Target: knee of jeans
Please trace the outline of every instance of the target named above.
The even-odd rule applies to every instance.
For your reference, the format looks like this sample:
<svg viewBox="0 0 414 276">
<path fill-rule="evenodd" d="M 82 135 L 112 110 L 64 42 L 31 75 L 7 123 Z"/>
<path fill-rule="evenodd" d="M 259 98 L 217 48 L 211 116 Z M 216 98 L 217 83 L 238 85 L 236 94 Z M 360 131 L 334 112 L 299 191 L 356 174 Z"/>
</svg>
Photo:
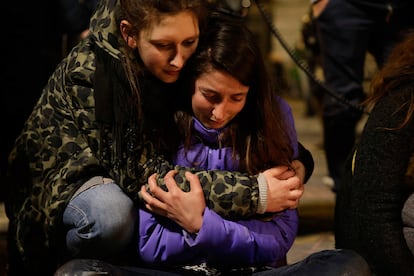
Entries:
<svg viewBox="0 0 414 276">
<path fill-rule="evenodd" d="M 99 216 L 100 218 L 101 237 L 100 238 L 109 242 L 113 242 L 114 240 L 121 244 L 125 244 L 132 240 L 138 214 L 131 200 L 129 199 L 118 202 L 114 202 L 113 206 L 109 205 L 107 206 L 106 210 L 101 210 L 102 214 Z"/>
<path fill-rule="evenodd" d="M 63 220 L 65 224 L 69 229 L 66 236 L 68 248 L 72 255 L 96 256 L 101 254 L 105 256 L 115 254 L 126 247 L 132 241 L 138 214 L 131 199 L 115 184 L 105 184 L 89 188 L 81 193 L 73 199 L 65 210 Z"/>
</svg>

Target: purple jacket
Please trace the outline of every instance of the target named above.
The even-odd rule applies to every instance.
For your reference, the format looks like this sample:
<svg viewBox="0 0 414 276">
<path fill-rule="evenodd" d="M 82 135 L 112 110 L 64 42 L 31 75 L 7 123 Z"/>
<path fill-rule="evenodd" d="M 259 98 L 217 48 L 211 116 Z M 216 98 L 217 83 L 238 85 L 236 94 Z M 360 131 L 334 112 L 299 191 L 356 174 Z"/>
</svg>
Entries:
<svg viewBox="0 0 414 276">
<path fill-rule="evenodd" d="M 298 216 L 296 210 L 286 210 L 267 220 L 252 219 L 236 221 L 225 220 L 208 208 L 205 208 L 202 227 L 197 235 L 191 235 L 175 223 L 167 218 L 154 215 L 141 208 L 139 212 L 139 252 L 142 259 L 145 263 L 155 265 L 175 265 L 207 263 L 230 266 L 244 266 L 265 264 L 266 265 L 273 265 L 279 260 L 283 259 L 292 245 L 297 233 L 298 225 Z M 175 160 L 179 165 L 188 166 L 194 166 L 190 160 L 197 161 L 198 166 L 207 169 L 238 170 L 238 165 L 231 157 L 232 152 L 231 148 L 217 148 L 212 145 L 217 142 L 218 136 L 222 130 L 207 129 L 195 119 L 195 128 L 199 133 L 198 144 L 194 145 L 190 152 L 185 156 L 183 148 L 179 149 Z M 290 131 L 295 157 L 298 152 L 297 139 L 291 107 L 280 97 L 280 103 L 285 115 L 284 119 L 289 121 L 292 127 Z"/>
</svg>

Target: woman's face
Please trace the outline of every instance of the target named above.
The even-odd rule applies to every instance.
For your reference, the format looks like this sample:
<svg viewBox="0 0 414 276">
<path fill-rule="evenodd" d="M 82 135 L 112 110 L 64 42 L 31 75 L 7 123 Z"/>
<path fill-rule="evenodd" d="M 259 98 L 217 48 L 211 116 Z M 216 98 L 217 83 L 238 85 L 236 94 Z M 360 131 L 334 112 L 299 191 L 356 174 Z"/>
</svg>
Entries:
<svg viewBox="0 0 414 276">
<path fill-rule="evenodd" d="M 201 75 L 195 82 L 195 91 L 192 97 L 192 109 L 197 119 L 207 128 L 219 129 L 225 126 L 242 110 L 246 102 L 249 87 L 242 84 L 236 79 L 224 71 L 213 70 Z"/>
<path fill-rule="evenodd" d="M 163 17 L 161 21 L 157 22 L 147 29 L 141 31 L 136 42 L 138 50 L 142 60 L 149 71 L 155 76 L 165 83 L 171 83 L 177 80 L 180 72 L 188 59 L 194 52 L 197 46 L 199 38 L 199 28 L 197 16 L 190 12 L 181 12 L 175 15 Z"/>
</svg>

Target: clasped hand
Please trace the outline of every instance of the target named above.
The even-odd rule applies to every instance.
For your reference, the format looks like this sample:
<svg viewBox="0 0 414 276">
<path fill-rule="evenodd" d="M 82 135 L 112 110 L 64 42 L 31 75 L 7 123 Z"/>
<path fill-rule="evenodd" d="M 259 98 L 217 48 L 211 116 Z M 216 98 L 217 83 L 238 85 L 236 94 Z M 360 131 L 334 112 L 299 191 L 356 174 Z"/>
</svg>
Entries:
<svg viewBox="0 0 414 276">
<path fill-rule="evenodd" d="M 197 176 L 187 171 L 185 175 L 190 184 L 190 192 L 183 192 L 177 185 L 174 179 L 176 171 L 172 170 L 165 175 L 164 179 L 168 192 L 158 186 L 156 180 L 156 173 L 149 177 L 148 182 L 151 195 L 146 191 L 145 186 L 141 186 L 141 194 L 146 203 L 146 208 L 154 213 L 171 219 L 184 228 L 187 232 L 192 233 L 198 232 L 202 225 L 204 210 L 206 205 L 202 188 L 199 180 Z"/>
<path fill-rule="evenodd" d="M 291 167 L 283 166 L 275 167 L 262 172 L 266 179 L 268 188 L 267 195 L 267 205 L 266 212 L 279 212 L 286 209 L 294 209 L 298 207 L 299 201 L 303 194 L 304 190 L 305 167 L 300 161 L 294 160 L 291 165 Z"/>
</svg>

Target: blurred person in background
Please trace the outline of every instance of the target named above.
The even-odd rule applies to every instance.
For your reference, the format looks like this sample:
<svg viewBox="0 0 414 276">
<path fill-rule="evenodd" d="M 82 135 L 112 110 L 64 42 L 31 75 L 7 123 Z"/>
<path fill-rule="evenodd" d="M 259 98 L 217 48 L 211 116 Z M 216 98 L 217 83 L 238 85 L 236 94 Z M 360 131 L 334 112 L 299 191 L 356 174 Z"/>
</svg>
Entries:
<svg viewBox="0 0 414 276">
<path fill-rule="evenodd" d="M 319 41 L 321 49 L 322 66 L 326 85 L 332 89 L 340 96 L 346 99 L 352 105 L 347 105 L 325 93 L 323 100 L 322 107 L 324 146 L 327 162 L 329 175 L 333 181 L 333 191 L 338 190 L 337 186 L 343 174 L 346 158 L 353 148 L 356 138 L 356 126 L 362 115 L 359 105 L 366 97 L 363 88 L 365 58 L 367 53 L 371 53 L 379 67 L 381 67 L 395 43 L 399 41 L 407 28 L 414 25 L 414 1 L 410 0 L 311 0 L 313 7 L 313 15 L 316 20 Z"/>
</svg>

